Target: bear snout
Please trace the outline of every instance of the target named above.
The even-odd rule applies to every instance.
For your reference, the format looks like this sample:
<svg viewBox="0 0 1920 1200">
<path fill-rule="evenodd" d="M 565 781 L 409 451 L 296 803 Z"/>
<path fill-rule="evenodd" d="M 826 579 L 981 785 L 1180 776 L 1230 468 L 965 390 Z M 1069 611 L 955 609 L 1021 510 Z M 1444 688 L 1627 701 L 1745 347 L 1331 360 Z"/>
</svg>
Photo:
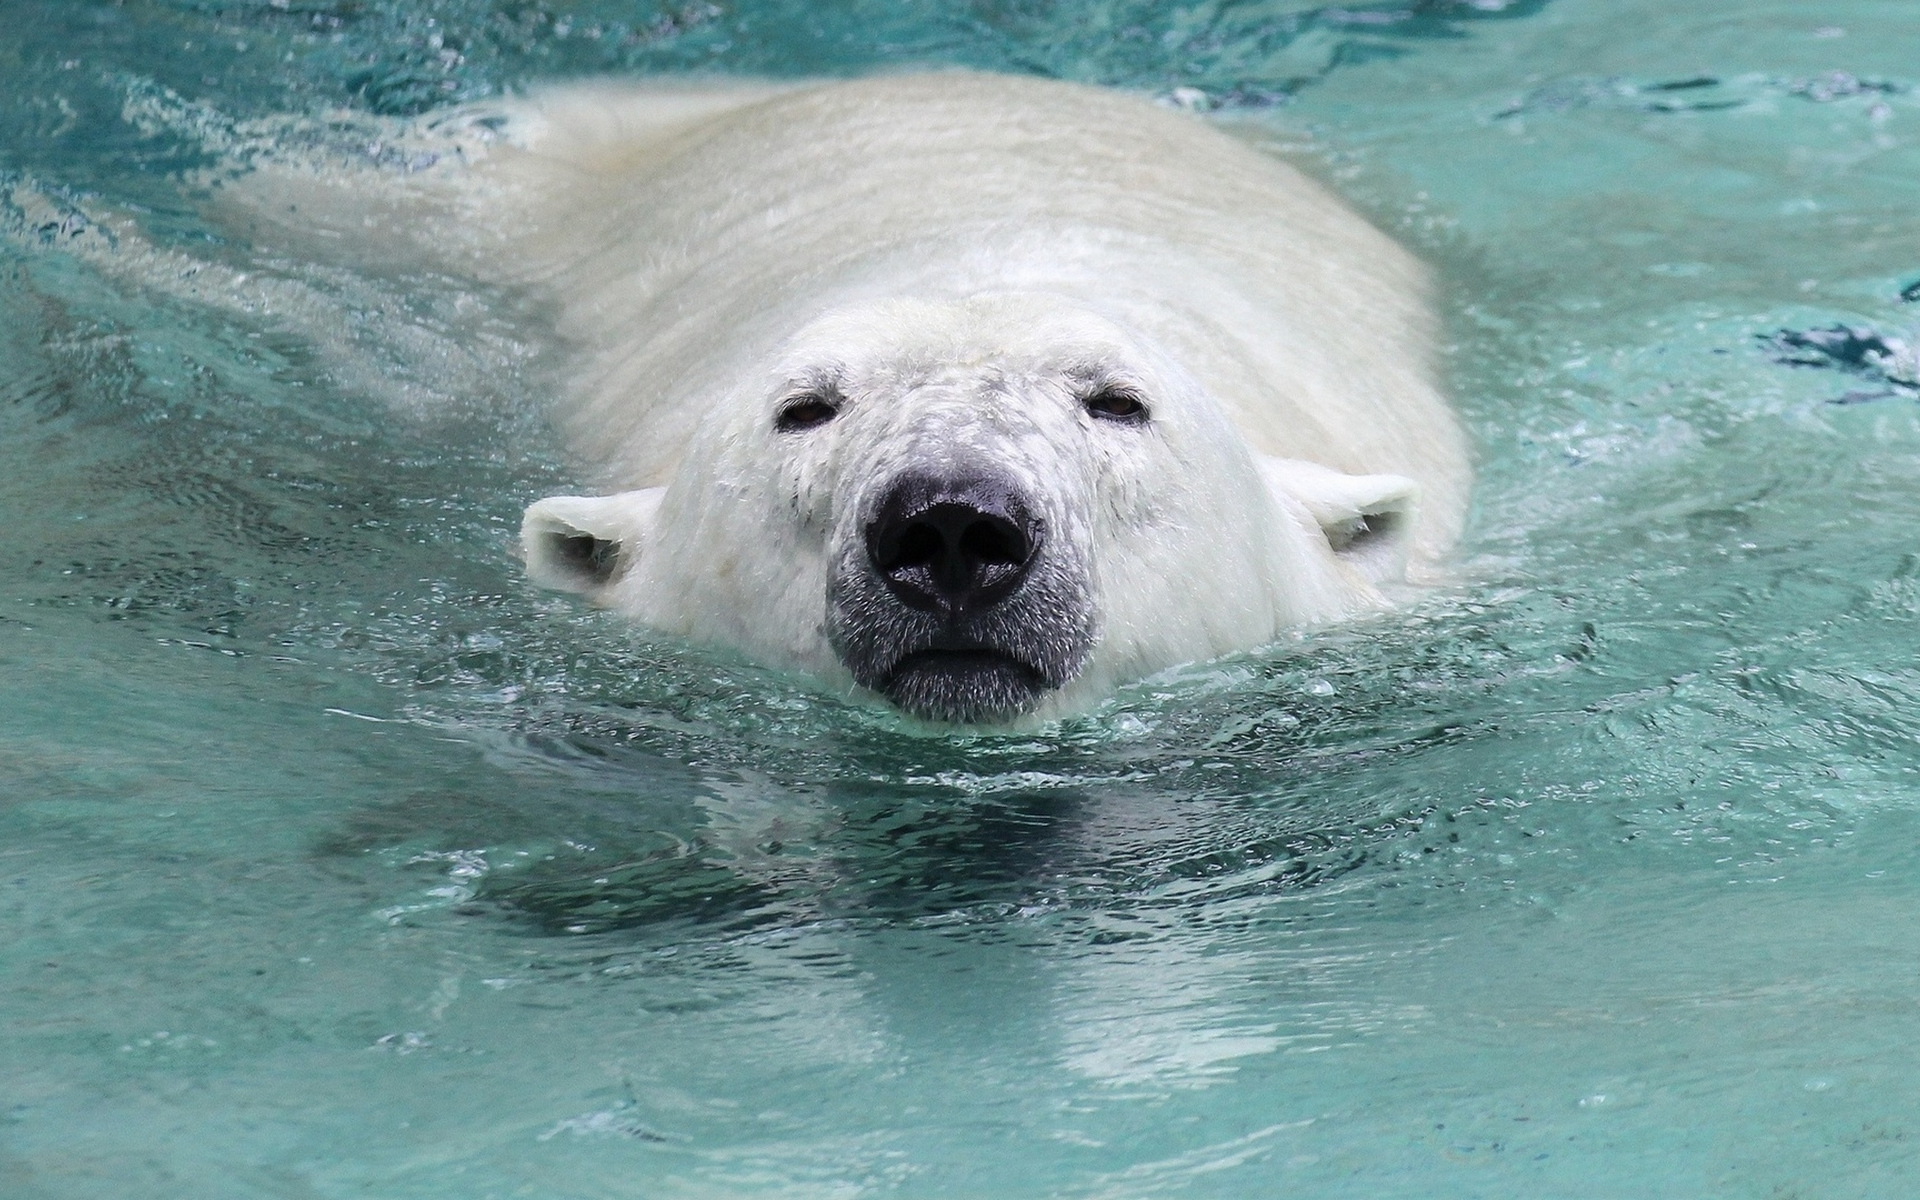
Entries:
<svg viewBox="0 0 1920 1200">
<path fill-rule="evenodd" d="M 1097 637 L 1090 565 L 1072 532 L 1080 523 L 1056 495 L 1048 506 L 1007 471 L 977 460 L 946 470 L 917 466 L 879 484 L 833 558 L 829 574 L 827 628 L 830 643 L 857 683 L 880 694 L 903 711 L 926 720 L 960 724 L 1007 721 L 1038 706 L 1046 696 L 1078 676 Z M 1065 522 L 1058 530 L 1047 516 Z"/>
<path fill-rule="evenodd" d="M 910 472 L 893 481 L 881 495 L 864 530 L 864 544 L 873 570 L 899 602 L 953 625 L 1003 603 L 1021 586 L 1044 538 L 1044 524 L 1033 515 L 1032 508 L 1012 481 L 989 475 L 950 478 Z"/>
</svg>

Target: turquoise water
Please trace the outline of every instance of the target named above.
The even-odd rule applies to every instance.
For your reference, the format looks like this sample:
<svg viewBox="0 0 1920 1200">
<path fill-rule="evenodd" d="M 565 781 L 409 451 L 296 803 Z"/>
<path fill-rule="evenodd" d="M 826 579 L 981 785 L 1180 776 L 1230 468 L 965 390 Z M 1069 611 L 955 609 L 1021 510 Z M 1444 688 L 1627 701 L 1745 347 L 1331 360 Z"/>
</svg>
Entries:
<svg viewBox="0 0 1920 1200">
<path fill-rule="evenodd" d="M 0 1194 L 10 1197 L 963 1196 L 1904 1197 L 1920 1174 L 1920 414 L 1919 307 L 1899 295 L 1920 277 L 1920 12 L 1909 3 L 1395 2 L 1317 9 L 1289 3 L 617 4 L 6 0 L 0 48 L 0 1136 Z M 404 415 L 283 324 L 118 272 L 97 231 L 117 212 L 165 250 L 238 261 L 198 214 L 191 173 L 222 165 L 219 133 L 280 113 L 408 114 L 555 75 L 602 72 L 852 73 L 905 62 L 960 63 L 1171 92 L 1323 176 L 1437 265 L 1450 326 L 1447 365 L 1482 471 L 1459 581 L 1410 612 L 1137 686 L 1090 716 L 1022 737 L 929 739 L 750 666 L 664 643 L 525 585 L 509 550 L 521 505 L 577 481 L 532 412 L 538 362 L 437 419 Z M 350 309 L 356 328 L 433 321 L 430 279 L 394 308 Z"/>
</svg>

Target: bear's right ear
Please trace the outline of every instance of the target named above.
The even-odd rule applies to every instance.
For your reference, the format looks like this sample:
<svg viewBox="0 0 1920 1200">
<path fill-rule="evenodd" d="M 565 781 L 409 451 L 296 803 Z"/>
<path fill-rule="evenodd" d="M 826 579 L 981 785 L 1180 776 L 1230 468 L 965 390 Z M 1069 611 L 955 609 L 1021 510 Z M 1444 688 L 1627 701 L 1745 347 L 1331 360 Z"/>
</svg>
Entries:
<svg viewBox="0 0 1920 1200">
<path fill-rule="evenodd" d="M 1334 554 L 1372 583 L 1404 578 L 1418 488 L 1412 479 L 1396 475 L 1351 475 L 1311 462 L 1260 456 L 1257 460 L 1270 490 L 1278 497 L 1295 502 L 1316 522 Z"/>
<path fill-rule="evenodd" d="M 595 596 L 619 578 L 636 562 L 665 488 L 650 488 L 601 497 L 561 496 L 546 498 L 528 507 L 523 518 L 521 541 L 529 578 L 541 586 Z"/>
</svg>

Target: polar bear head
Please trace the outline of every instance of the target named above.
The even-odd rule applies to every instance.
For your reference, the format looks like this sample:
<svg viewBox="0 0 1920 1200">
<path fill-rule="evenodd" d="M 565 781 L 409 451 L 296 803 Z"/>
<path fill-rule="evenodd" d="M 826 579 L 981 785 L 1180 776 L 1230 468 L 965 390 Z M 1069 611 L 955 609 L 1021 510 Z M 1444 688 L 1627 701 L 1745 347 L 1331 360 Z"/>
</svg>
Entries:
<svg viewBox="0 0 1920 1200">
<path fill-rule="evenodd" d="M 1075 707 L 1127 678 L 1271 641 L 1283 630 L 1377 602 L 1374 583 L 1393 573 L 1403 550 L 1414 485 L 1399 476 L 1356 476 L 1255 454 L 1193 376 L 1124 324 L 1050 295 L 1007 293 L 948 303 L 897 301 L 859 305 L 823 315 L 789 339 L 768 373 L 714 399 L 666 486 L 600 497 L 552 497 L 527 510 L 523 546 L 535 581 L 587 594 L 647 625 L 867 689 L 917 718 L 950 723 L 998 722 Z"/>
</svg>

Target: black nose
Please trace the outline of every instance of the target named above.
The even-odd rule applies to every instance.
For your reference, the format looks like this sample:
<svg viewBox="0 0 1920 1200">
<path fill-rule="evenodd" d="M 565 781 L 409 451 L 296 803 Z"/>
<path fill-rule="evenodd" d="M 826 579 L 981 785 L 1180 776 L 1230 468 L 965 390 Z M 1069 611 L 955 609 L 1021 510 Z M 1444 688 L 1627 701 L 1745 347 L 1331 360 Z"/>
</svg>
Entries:
<svg viewBox="0 0 1920 1200">
<path fill-rule="evenodd" d="M 1043 530 L 1010 482 L 989 478 L 948 479 L 910 473 L 894 482 L 882 497 L 864 533 L 871 564 L 897 598 L 909 606 L 953 620 L 997 605 L 1016 590 L 1040 546 Z"/>
</svg>

